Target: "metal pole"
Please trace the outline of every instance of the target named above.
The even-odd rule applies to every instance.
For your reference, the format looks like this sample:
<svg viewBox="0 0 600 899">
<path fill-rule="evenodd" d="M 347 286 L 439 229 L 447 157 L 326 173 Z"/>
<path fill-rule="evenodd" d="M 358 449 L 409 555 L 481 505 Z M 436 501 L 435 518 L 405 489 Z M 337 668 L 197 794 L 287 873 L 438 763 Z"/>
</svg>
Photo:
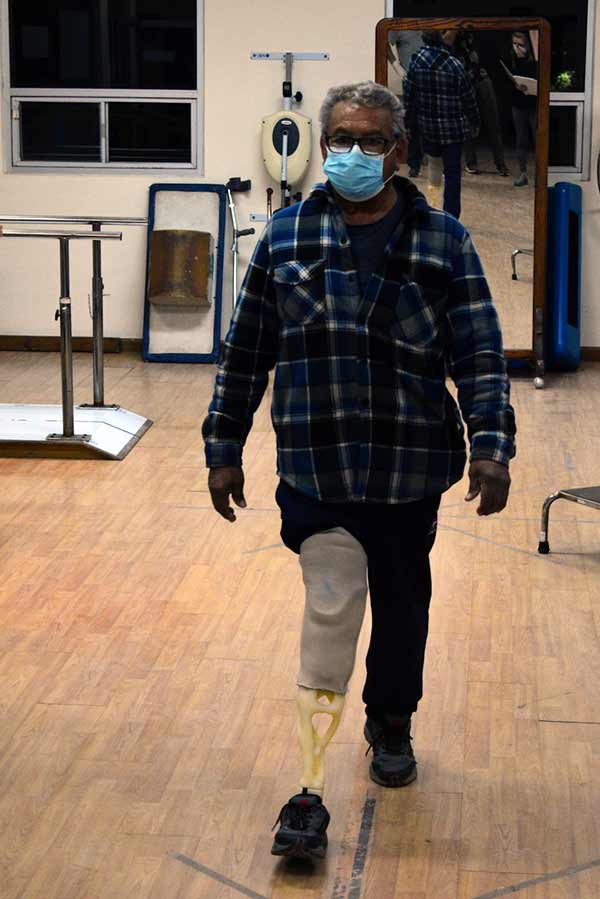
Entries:
<svg viewBox="0 0 600 899">
<path fill-rule="evenodd" d="M 0 215 L 0 224 L 83 224 L 92 225 L 95 223 L 99 223 L 103 225 L 148 225 L 148 218 L 102 217 L 96 217 L 92 218 L 83 216 L 73 216 L 69 217 L 63 216 L 4 216 Z"/>
<path fill-rule="evenodd" d="M 289 96 L 286 96 L 284 91 L 283 106 L 284 110 L 289 111 L 292 109 L 292 97 L 291 93 L 292 89 L 292 67 L 294 58 L 293 53 L 288 52 L 284 54 L 285 72 L 285 83 L 289 83 Z"/>
<path fill-rule="evenodd" d="M 122 232 L 105 232 L 95 235 L 89 232 L 65 230 L 54 230 L 34 231 L 27 229 L 13 228 L 7 229 L 2 226 L 0 226 L 0 238 L 19 238 L 48 239 L 63 238 L 79 240 L 122 240 Z"/>
<path fill-rule="evenodd" d="M 288 130 L 284 128 L 282 136 L 282 157 L 281 180 L 281 209 L 288 205 L 286 201 L 288 196 L 289 186 L 287 182 L 288 141 Z"/>
<path fill-rule="evenodd" d="M 235 307 L 237 296 L 237 266 L 238 244 L 238 231 L 236 214 L 232 191 L 228 188 L 227 193 L 228 203 L 232 225 L 232 230 L 233 236 L 231 249 L 233 258 L 232 261 L 232 292 L 233 296 L 232 305 L 233 310 Z"/>
<path fill-rule="evenodd" d="M 59 303 L 61 354 L 62 395 L 63 421 L 63 437 L 74 437 L 73 365 L 72 348 L 72 332 L 69 263 L 69 238 L 60 238 L 60 271 L 61 293 Z"/>
<path fill-rule="evenodd" d="M 284 56 L 285 70 L 285 80 L 291 82 L 292 80 L 292 69 L 294 58 L 294 54 L 291 52 L 286 52 Z"/>
<path fill-rule="evenodd" d="M 93 257 L 92 304 L 93 328 L 93 384 L 94 406 L 104 406 L 104 376 L 103 353 L 103 293 L 104 287 L 101 269 L 101 240 L 92 240 Z M 92 226 L 93 232 L 98 232 L 102 229 L 100 223 L 96 222 Z"/>
</svg>

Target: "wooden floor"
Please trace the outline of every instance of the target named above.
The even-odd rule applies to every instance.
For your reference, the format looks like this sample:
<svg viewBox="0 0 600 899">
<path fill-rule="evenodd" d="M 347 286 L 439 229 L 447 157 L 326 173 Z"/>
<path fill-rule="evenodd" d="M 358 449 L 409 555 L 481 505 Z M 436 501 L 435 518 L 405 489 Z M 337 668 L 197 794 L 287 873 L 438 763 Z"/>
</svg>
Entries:
<svg viewBox="0 0 600 899">
<path fill-rule="evenodd" d="M 520 899 L 598 899 L 600 882 L 600 514 L 566 503 L 553 506 L 550 557 L 537 556 L 538 520 L 543 497 L 556 488 L 600 483 L 600 365 L 587 364 L 578 374 L 550 378 L 543 393 L 522 379 L 512 385 L 519 426 L 519 455 L 513 466 L 513 495 L 505 514 L 483 521 L 463 501 L 464 483 L 445 495 L 433 557 L 434 589 L 425 694 L 414 729 L 420 779 L 402 791 L 384 790 L 369 782 L 360 697 L 367 629 L 363 630 L 359 662 L 341 727 L 328 753 L 327 803 L 332 815 L 328 858 L 320 867 L 287 867 L 270 856 L 271 826 L 297 783 L 300 767 L 295 735 L 295 677 L 303 595 L 297 559 L 280 545 L 275 504 L 274 444 L 266 403 L 260 411 L 246 451 L 247 508 L 234 526 L 218 518 L 209 505 L 199 430 L 215 373 L 210 366 L 144 365 L 131 355 L 107 358 L 107 398 L 157 422 L 124 462 L 0 459 L 0 896 L 4 899 L 69 899 L 275 897 L 345 899 L 481 899 L 517 893 Z M 1 353 L 0 401 L 55 403 L 59 396 L 58 355 Z M 76 357 L 77 402 L 91 400 L 90 356 Z"/>
</svg>

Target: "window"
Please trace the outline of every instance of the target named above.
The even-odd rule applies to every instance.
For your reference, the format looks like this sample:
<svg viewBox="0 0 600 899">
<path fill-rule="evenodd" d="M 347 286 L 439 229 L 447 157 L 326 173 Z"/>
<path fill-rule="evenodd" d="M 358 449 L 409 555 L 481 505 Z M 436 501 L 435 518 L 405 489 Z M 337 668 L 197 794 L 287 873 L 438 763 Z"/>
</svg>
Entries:
<svg viewBox="0 0 600 899">
<path fill-rule="evenodd" d="M 580 149 L 582 125 L 581 118 L 582 104 L 574 103 L 556 103 L 551 106 L 549 125 L 550 132 L 549 147 L 549 166 L 556 170 L 569 171 L 576 167 Z"/>
<path fill-rule="evenodd" d="M 198 27 L 200 0 L 74 0 L 2 0 L 8 13 L 9 37 L 9 92 L 13 167 L 197 167 L 198 81 Z"/>
<path fill-rule="evenodd" d="M 569 0 L 568 5 L 562 0 L 532 0 L 503 6 L 499 0 L 387 0 L 387 14 L 396 17 L 475 17 L 480 16 L 503 17 L 535 16 L 545 18 L 551 25 L 551 93 L 550 170 L 567 171 L 589 178 L 591 143 L 594 11 L 595 0 Z M 564 161 L 568 155 L 566 148 L 570 141 L 577 155 L 571 153 L 569 166 Z M 577 109 L 567 109 L 568 104 L 575 104 Z M 559 158 L 563 161 L 555 166 L 553 160 Z M 561 108 L 556 113 L 552 112 L 555 105 Z"/>
</svg>

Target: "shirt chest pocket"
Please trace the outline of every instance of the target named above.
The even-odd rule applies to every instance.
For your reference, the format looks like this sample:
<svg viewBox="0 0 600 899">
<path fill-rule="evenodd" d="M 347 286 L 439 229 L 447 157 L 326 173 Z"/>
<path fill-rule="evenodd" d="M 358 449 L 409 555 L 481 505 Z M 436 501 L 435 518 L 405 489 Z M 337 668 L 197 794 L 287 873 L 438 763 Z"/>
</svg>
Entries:
<svg viewBox="0 0 600 899">
<path fill-rule="evenodd" d="M 413 345 L 432 345 L 445 336 L 445 312 L 447 293 L 444 289 L 420 286 L 413 282 L 407 282 L 401 289 L 395 301 L 391 325 L 391 334 L 394 339 Z"/>
<path fill-rule="evenodd" d="M 280 264 L 273 269 L 273 279 L 276 293 L 278 313 L 283 324 L 310 325 L 325 319 L 327 310 L 325 280 L 325 258 L 308 263 L 293 261 Z"/>
</svg>

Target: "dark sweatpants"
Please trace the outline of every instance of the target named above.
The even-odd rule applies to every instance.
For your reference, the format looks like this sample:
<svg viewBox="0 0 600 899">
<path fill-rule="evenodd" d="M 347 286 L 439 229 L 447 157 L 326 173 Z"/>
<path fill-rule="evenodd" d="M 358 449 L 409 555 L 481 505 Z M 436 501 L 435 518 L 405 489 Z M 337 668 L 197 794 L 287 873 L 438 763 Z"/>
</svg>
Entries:
<svg viewBox="0 0 600 899">
<path fill-rule="evenodd" d="M 353 503 L 323 503 L 297 491 L 281 480 L 275 496 L 282 514 L 281 540 L 294 552 L 299 553 L 302 542 L 315 533 L 340 527 L 348 531 L 363 547 L 367 556 L 369 589 L 372 614 L 372 634 L 366 661 L 367 674 L 363 695 L 369 717 L 380 718 L 384 713 L 405 714 L 415 712 L 423 691 L 423 671 L 431 594 L 429 555 L 435 540 L 440 495 L 400 505 Z"/>
<path fill-rule="evenodd" d="M 537 116 L 535 107 L 526 108 L 512 106 L 512 112 L 513 122 L 516 134 L 516 147 L 520 171 L 526 173 L 528 154 L 530 147 L 535 147 L 536 130 Z"/>
<path fill-rule="evenodd" d="M 495 90 L 492 82 L 489 76 L 476 83 L 475 87 L 479 111 L 481 120 L 486 130 L 488 139 L 491 145 L 494 161 L 498 170 L 505 169 L 505 160 L 501 127 Z M 467 166 L 477 169 L 476 141 L 470 137 L 465 140 L 465 159 Z"/>
</svg>

